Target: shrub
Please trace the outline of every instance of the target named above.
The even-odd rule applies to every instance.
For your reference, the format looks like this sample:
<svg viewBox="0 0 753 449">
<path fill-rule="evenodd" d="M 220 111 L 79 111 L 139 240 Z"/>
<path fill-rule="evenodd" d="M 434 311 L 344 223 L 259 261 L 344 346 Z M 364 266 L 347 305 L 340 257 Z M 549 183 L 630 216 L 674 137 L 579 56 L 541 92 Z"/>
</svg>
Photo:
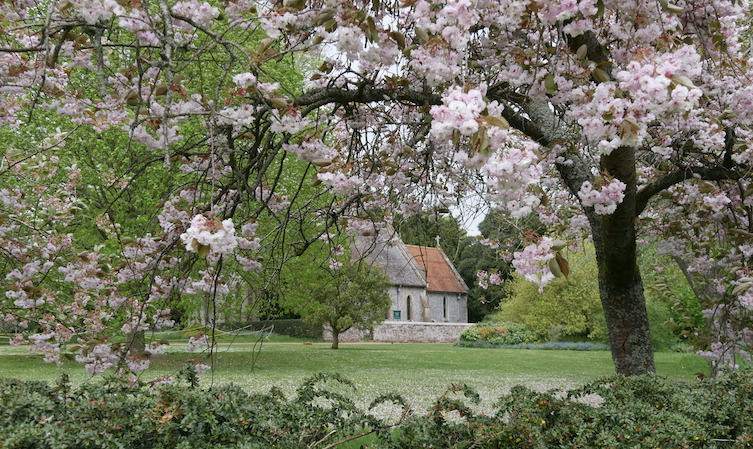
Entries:
<svg viewBox="0 0 753 449">
<path fill-rule="evenodd" d="M 556 342 L 560 340 L 564 333 L 565 328 L 561 325 L 555 325 L 550 328 L 547 334 L 547 338 L 546 338 L 548 342 Z"/>
<path fill-rule="evenodd" d="M 610 349 L 607 344 L 590 342 L 547 342 L 541 343 L 537 342 L 533 343 L 505 344 L 492 344 L 482 340 L 474 341 L 459 340 L 453 344 L 460 347 L 485 348 L 503 348 L 526 349 L 555 350 L 597 351 L 606 351 Z"/>
<path fill-rule="evenodd" d="M 473 325 L 462 332 L 458 338 L 462 341 L 477 341 L 481 340 L 480 329 L 480 325 Z"/>
<path fill-rule="evenodd" d="M 268 394 L 250 394 L 233 385 L 201 389 L 192 382 L 177 382 L 173 384 L 131 385 L 119 379 L 73 388 L 64 375 L 55 385 L 34 381 L 23 382 L 0 378 L 0 447 L 7 449 L 34 448 L 46 449 L 91 448 L 279 448 L 331 447 L 372 434 L 368 447 L 389 449 L 422 447 L 531 448 L 720 448 L 753 447 L 753 369 L 743 369 L 693 383 L 671 382 L 660 376 L 606 377 L 569 391 L 537 392 L 518 385 L 497 401 L 492 414 L 477 414 L 472 406 L 480 403 L 480 396 L 466 384 L 454 384 L 425 411 L 412 410 L 404 398 L 395 394 L 383 395 L 361 410 L 346 394 L 352 383 L 337 374 L 318 374 L 304 381 L 293 398 L 287 398 L 274 387 Z M 392 423 L 378 421 L 369 410 L 388 402 L 404 410 L 403 416 Z"/>
<path fill-rule="evenodd" d="M 653 347 L 655 351 L 670 351 L 678 342 L 678 338 L 671 333 L 670 329 L 664 324 L 672 318 L 672 313 L 668 304 L 653 300 L 648 300 L 646 305 L 648 314 Z"/>
<path fill-rule="evenodd" d="M 482 323 L 478 323 L 464 330 L 459 337 L 461 341 L 482 341 L 494 345 L 508 345 L 536 341 L 536 335 L 532 332 L 524 325 L 516 323 L 493 323 L 486 322 Z"/>
<path fill-rule="evenodd" d="M 100 384 L 87 384 L 72 390 L 64 378 L 56 388 L 40 382 L 22 382 L 0 378 L 0 399 L 4 405 L 0 412 L 0 447 L 7 449 L 30 448 L 50 449 L 79 448 L 194 448 L 279 447 L 302 448 L 327 439 L 331 442 L 347 438 L 364 428 L 377 430 L 385 426 L 365 411 L 359 411 L 347 396 L 329 390 L 327 386 L 335 383 L 350 386 L 349 380 L 335 374 L 319 374 L 305 381 L 297 391 L 297 398 L 288 400 L 275 388 L 267 394 L 250 394 L 233 385 L 202 389 L 177 383 L 133 386 L 114 378 Z"/>
<path fill-rule="evenodd" d="M 484 326 L 479 329 L 480 339 L 488 341 L 489 339 L 494 338 L 495 338 L 500 335 L 496 328 L 489 326 Z"/>
</svg>

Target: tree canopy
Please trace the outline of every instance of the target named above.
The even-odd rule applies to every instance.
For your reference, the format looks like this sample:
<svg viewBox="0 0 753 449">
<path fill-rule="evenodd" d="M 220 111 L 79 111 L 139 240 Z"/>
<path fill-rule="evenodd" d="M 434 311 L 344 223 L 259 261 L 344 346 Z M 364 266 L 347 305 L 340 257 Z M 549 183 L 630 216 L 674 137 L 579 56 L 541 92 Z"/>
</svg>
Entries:
<svg viewBox="0 0 753 449">
<path fill-rule="evenodd" d="M 348 261 L 336 269 L 318 270 L 316 279 L 297 286 L 311 296 L 312 303 L 304 312 L 304 319 L 312 324 L 325 325 L 332 335 L 332 349 L 338 349 L 340 335 L 350 329 L 371 330 L 385 319 L 392 303 L 388 290 L 393 284 L 379 267 L 365 262 L 352 262 Z"/>
<path fill-rule="evenodd" d="M 53 361 L 69 349 L 94 372 L 112 366 L 140 370 L 146 363 L 129 357 L 127 347 L 110 344 L 110 334 L 170 325 L 170 305 L 189 296 L 216 305 L 244 282 L 252 291 L 274 292 L 285 264 L 317 242 L 329 243 L 332 267 L 345 261 L 337 235 L 373 236 L 395 217 L 427 210 L 444 211 L 474 191 L 516 219 L 533 213 L 552 235 L 524 234 L 525 248 L 512 254 L 516 271 L 543 287 L 554 277 L 555 237 L 591 235 L 599 268 L 599 287 L 617 373 L 636 374 L 654 371 L 650 334 L 636 250 L 638 236 L 666 235 L 666 251 L 678 257 L 701 291 L 709 291 L 709 318 L 726 324 L 708 349 L 720 358 L 726 340 L 739 349 L 752 335 L 742 317 L 753 307 L 750 268 L 753 205 L 751 127 L 753 97 L 746 30 L 748 6 L 745 0 L 626 0 L 535 1 L 523 0 L 237 0 L 232 2 L 188 0 L 14 0 L 0 4 L 0 120 L 3 156 L 0 166 L 0 244 L 4 318 L 19 327 L 18 341 L 31 341 Z M 710 231 L 721 237 L 701 243 Z"/>
</svg>

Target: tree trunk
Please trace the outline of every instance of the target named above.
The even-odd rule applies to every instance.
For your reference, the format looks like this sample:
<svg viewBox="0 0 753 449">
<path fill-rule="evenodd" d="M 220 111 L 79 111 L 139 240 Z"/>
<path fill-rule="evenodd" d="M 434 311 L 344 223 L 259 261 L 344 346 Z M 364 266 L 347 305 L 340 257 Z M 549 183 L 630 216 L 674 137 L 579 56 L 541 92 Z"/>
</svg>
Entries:
<svg viewBox="0 0 753 449">
<path fill-rule="evenodd" d="M 642 281 L 637 264 L 636 221 L 636 211 L 637 181 L 635 163 L 635 148 L 625 146 L 614 150 L 610 155 L 601 157 L 601 168 L 617 179 L 626 184 L 625 197 L 613 214 L 602 216 L 596 214 L 593 207 L 583 206 L 591 228 L 599 271 L 600 295 L 609 333 L 610 346 L 617 375 L 640 375 L 655 371 L 653 351 Z M 556 115 L 551 105 L 545 102 L 530 102 L 524 108 L 536 126 L 519 128 L 542 145 L 549 146 L 558 142 L 566 142 L 572 137 Z M 567 154 L 568 163 L 557 164 L 557 168 L 572 195 L 576 196 L 585 181 L 593 182 L 594 174 L 589 164 L 578 154 Z M 510 117 L 513 124 L 516 118 Z"/>
<path fill-rule="evenodd" d="M 145 330 L 140 330 L 138 331 L 133 331 L 128 333 L 126 337 L 126 347 L 132 356 L 140 356 L 144 354 L 145 348 Z"/>
<path fill-rule="evenodd" d="M 333 340 L 331 348 L 334 349 L 338 349 L 339 347 L 339 331 L 334 328 L 332 330 L 332 336 Z"/>
<path fill-rule="evenodd" d="M 607 324 L 611 351 L 617 374 L 628 375 L 638 375 L 655 372 L 653 349 L 641 275 L 637 264 L 636 221 L 636 193 L 635 150 L 629 147 L 620 147 L 607 156 L 602 156 L 602 166 L 610 175 L 626 184 L 625 197 L 613 214 L 603 216 L 598 224 L 593 222 L 599 229 L 594 229 L 594 241 L 600 236 L 601 245 L 596 244 L 597 258 L 599 265 L 599 276 L 600 294 Z"/>
<path fill-rule="evenodd" d="M 617 282 L 600 268 L 600 295 L 609 333 L 609 342 L 616 373 L 628 376 L 650 373 L 655 371 L 652 343 L 642 281 L 639 272 L 635 269 L 631 280 Z"/>
</svg>

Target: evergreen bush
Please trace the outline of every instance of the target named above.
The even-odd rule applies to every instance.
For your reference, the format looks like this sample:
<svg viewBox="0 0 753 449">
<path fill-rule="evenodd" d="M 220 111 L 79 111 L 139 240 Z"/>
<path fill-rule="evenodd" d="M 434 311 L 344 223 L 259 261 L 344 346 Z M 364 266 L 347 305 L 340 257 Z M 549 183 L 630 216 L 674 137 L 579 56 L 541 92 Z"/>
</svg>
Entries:
<svg viewBox="0 0 753 449">
<path fill-rule="evenodd" d="M 480 403 L 481 397 L 466 384 L 454 384 L 425 411 L 411 410 L 407 401 L 399 395 L 387 393 L 362 410 L 334 384 L 351 387 L 350 381 L 336 374 L 319 374 L 303 382 L 294 398 L 287 398 L 276 388 L 265 394 L 250 394 L 233 385 L 200 389 L 194 380 L 138 385 L 115 379 L 73 388 L 64 375 L 55 385 L 34 381 L 23 382 L 0 377 L 0 447 L 5 449 L 142 448 L 331 448 L 351 440 L 354 447 L 368 435 L 370 448 L 460 447 L 491 448 L 738 448 L 753 447 L 753 371 L 745 369 L 694 382 L 671 382 L 660 376 L 606 377 L 569 391 L 538 392 L 518 386 L 497 401 L 493 413 L 477 413 L 474 408 Z M 382 422 L 369 412 L 384 403 L 392 403 L 405 412 L 393 422 Z M 182 372 L 188 380 L 190 368 Z"/>
</svg>

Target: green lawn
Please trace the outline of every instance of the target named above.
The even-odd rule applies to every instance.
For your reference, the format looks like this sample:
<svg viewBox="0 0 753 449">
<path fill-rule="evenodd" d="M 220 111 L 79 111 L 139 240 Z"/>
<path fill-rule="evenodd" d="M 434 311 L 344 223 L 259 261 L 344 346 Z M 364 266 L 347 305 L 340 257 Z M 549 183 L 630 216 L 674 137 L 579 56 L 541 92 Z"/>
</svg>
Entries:
<svg viewBox="0 0 753 449">
<path fill-rule="evenodd" d="M 265 343 L 253 366 L 252 344 L 220 345 L 215 373 L 202 376 L 203 385 L 235 383 L 251 391 L 266 391 L 273 386 L 279 386 L 286 395 L 292 395 L 302 380 L 318 372 L 336 372 L 350 378 L 358 388 L 354 395 L 363 405 L 382 393 L 399 392 L 417 405 L 425 405 L 443 393 L 448 385 L 454 382 L 464 382 L 474 387 L 482 396 L 487 407 L 516 384 L 524 384 L 536 389 L 571 388 L 615 372 L 609 351 L 580 352 L 576 351 L 459 348 L 448 344 L 341 344 L 340 350 L 332 350 L 327 343 L 301 344 Z M 66 361 L 62 367 L 43 363 L 40 356 L 25 355 L 26 348 L 0 347 L 0 376 L 27 379 L 54 380 L 63 370 L 69 373 L 74 382 L 84 382 L 88 377 L 82 366 L 72 361 Z M 656 353 L 657 372 L 672 379 L 691 381 L 697 372 L 707 372 L 705 361 L 693 354 L 671 353 Z M 142 380 L 149 380 L 159 375 L 176 373 L 185 360 L 195 355 L 185 352 L 185 345 L 175 344 L 167 354 L 153 361 L 151 368 L 142 374 Z"/>
</svg>

